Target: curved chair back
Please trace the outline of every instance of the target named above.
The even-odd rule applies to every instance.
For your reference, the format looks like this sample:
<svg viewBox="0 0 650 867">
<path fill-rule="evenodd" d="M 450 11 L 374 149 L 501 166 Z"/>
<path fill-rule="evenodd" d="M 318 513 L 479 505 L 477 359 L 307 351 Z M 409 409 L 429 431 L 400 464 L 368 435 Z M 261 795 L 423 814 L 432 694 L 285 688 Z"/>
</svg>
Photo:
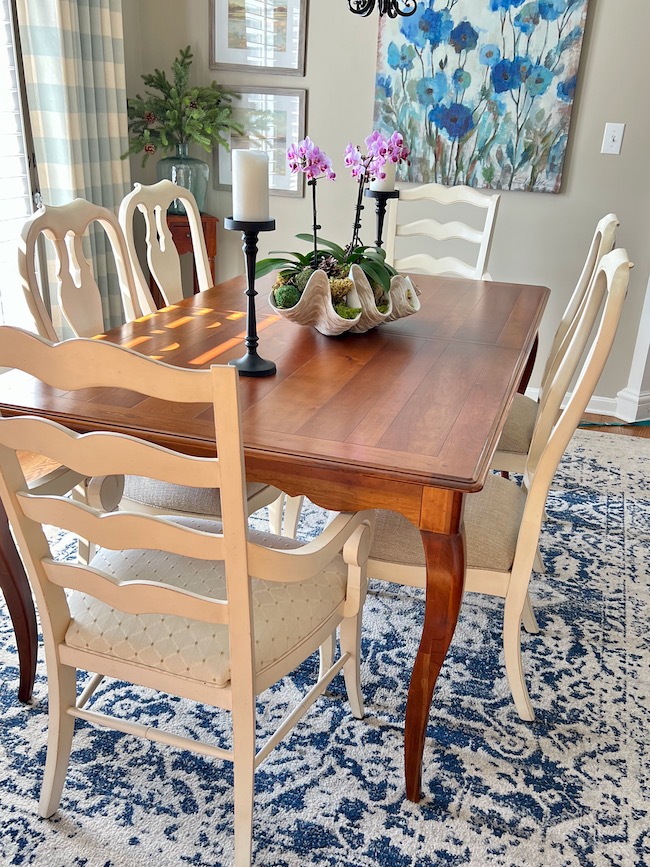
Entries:
<svg viewBox="0 0 650 867">
<path fill-rule="evenodd" d="M 448 274 L 473 279 L 491 279 L 487 269 L 500 194 L 484 194 L 470 187 L 462 185 L 449 187 L 435 183 L 399 189 L 399 199 L 393 200 L 389 206 L 385 247 L 387 261 L 400 271 L 417 271 L 437 275 Z M 429 239 L 429 249 L 436 250 L 438 242 L 458 241 L 467 242 L 476 249 L 475 261 L 466 261 L 455 255 L 440 256 L 428 251 L 400 257 L 396 251 L 396 238 L 422 236 Z M 476 209 L 480 215 L 481 229 L 457 219 L 442 220 L 432 216 L 409 221 L 401 221 L 405 213 L 415 210 L 408 205 L 419 201 L 429 202 L 438 207 L 436 213 L 442 212 L 445 207 L 458 205 Z"/>
<path fill-rule="evenodd" d="M 125 243 L 118 221 L 112 211 L 78 198 L 62 206 L 42 206 L 23 226 L 18 254 L 18 265 L 24 293 L 38 333 L 55 342 L 58 338 L 49 313 L 43 301 L 37 267 L 37 250 L 41 236 L 50 244 L 55 256 L 55 268 L 56 300 L 68 324 L 77 336 L 93 336 L 105 331 L 101 294 L 94 275 L 92 264 L 84 252 L 84 242 L 88 239 L 90 227 L 96 226 L 102 229 L 110 246 L 117 269 L 124 315 L 127 322 L 141 316 L 142 312 L 136 293 Z"/>
<path fill-rule="evenodd" d="M 139 295 L 144 298 L 150 296 L 149 286 L 137 253 L 134 230 L 134 219 L 137 211 L 143 215 L 145 226 L 146 255 L 149 271 L 167 305 L 179 302 L 183 297 L 180 257 L 174 244 L 167 220 L 167 210 L 174 201 L 179 201 L 184 206 L 189 226 L 195 263 L 195 272 L 199 292 L 210 288 L 213 284 L 200 215 L 194 196 L 190 191 L 166 179 L 148 186 L 136 183 L 132 192 L 125 196 L 119 210 L 119 221 L 126 239 L 127 248 Z"/>
<path fill-rule="evenodd" d="M 569 345 L 579 317 L 580 312 L 593 277 L 603 256 L 614 248 L 619 220 L 615 214 L 609 213 L 598 222 L 582 271 L 556 331 L 546 362 L 541 382 L 540 400 L 542 400 L 546 385 L 558 368 Z"/>
<path fill-rule="evenodd" d="M 633 266 L 623 248 L 613 250 L 603 256 L 584 294 L 577 313 L 565 338 L 568 342 L 558 363 L 552 370 L 539 411 L 533 434 L 524 472 L 525 484 L 529 488 L 541 474 L 548 482 L 547 491 L 560 459 L 583 414 L 605 366 L 617 330 L 629 280 L 629 271 Z M 588 353 L 579 370 L 578 377 L 564 408 L 560 410 L 581 359 L 588 348 Z M 593 329 L 597 328 L 595 336 L 591 337 Z"/>
</svg>

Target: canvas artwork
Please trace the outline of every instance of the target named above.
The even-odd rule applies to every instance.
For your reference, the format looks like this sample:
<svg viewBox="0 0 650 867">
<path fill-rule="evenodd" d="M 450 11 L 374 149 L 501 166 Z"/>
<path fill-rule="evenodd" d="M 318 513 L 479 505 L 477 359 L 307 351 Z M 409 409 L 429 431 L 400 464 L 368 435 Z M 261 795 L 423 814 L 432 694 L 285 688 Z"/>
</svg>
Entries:
<svg viewBox="0 0 650 867">
<path fill-rule="evenodd" d="M 402 169 L 401 179 L 419 183 L 436 182 L 448 185 L 464 184 L 482 188 L 551 192 L 559 192 L 577 78 L 588 0 L 423 0 L 410 18 L 382 19 L 379 32 L 374 126 L 387 132 L 399 129 L 411 149 L 410 166 Z"/>
</svg>

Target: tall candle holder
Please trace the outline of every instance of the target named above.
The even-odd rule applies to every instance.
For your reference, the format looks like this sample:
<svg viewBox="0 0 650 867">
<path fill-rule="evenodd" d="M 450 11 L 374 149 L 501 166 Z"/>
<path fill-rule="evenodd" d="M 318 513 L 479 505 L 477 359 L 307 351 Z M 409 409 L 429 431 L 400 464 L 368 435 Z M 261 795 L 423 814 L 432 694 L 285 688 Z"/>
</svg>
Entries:
<svg viewBox="0 0 650 867">
<path fill-rule="evenodd" d="M 260 357 L 257 352 L 258 338 L 256 321 L 255 298 L 257 294 L 255 287 L 255 274 L 259 232 L 275 230 L 275 219 L 261 221 L 237 220 L 230 217 L 224 219 L 224 228 L 228 230 L 238 230 L 242 232 L 242 238 L 244 242 L 242 249 L 245 257 L 247 286 L 246 290 L 247 300 L 247 329 L 245 343 L 247 350 L 245 355 L 237 359 L 231 360 L 229 364 L 237 368 L 240 375 L 255 377 L 274 375 L 277 371 L 275 363 Z"/>
<path fill-rule="evenodd" d="M 375 241 L 375 246 L 382 248 L 382 240 L 383 228 L 387 204 L 388 199 L 399 198 L 399 190 L 395 189 L 391 190 L 386 190 L 366 189 L 365 196 L 376 199 L 376 231 L 377 237 Z"/>
</svg>

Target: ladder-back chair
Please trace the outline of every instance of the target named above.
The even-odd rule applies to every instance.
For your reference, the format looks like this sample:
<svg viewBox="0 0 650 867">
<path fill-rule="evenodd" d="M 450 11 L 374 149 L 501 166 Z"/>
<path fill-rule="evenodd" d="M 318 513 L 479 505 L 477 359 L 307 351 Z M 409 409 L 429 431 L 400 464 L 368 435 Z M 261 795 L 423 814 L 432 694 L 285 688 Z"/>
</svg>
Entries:
<svg viewBox="0 0 650 867">
<path fill-rule="evenodd" d="M 197 458 L 124 434 L 95 432 L 79 435 L 57 423 L 26 416 L 0 419 L 0 494 L 16 536 L 40 613 L 47 664 L 49 717 L 48 748 L 38 814 L 49 818 L 59 807 L 71 752 L 76 718 L 234 763 L 234 864 L 245 867 L 251 862 L 254 770 L 342 670 L 354 716 L 363 717 L 359 672 L 361 613 L 366 591 L 366 560 L 371 540 L 373 513 L 339 514 L 318 538 L 308 544 L 247 529 L 244 460 L 237 370 L 224 365 L 197 371 L 174 368 L 105 342 L 75 339 L 55 345 L 18 329 L 3 326 L 0 330 L 0 365 L 15 367 L 58 389 L 123 388 L 170 402 L 213 404 L 215 424 L 215 456 Z M 28 449 L 91 477 L 138 472 L 158 481 L 220 491 L 222 522 L 115 512 L 30 490 L 16 455 L 17 449 Z M 231 750 L 138 723 L 136 718 L 117 718 L 85 707 L 103 676 L 231 711 L 233 734 Z M 339 628 L 341 654 L 265 743 L 256 749 L 256 696 L 290 673 Z M 55 561 L 42 527 L 47 524 L 92 540 L 97 552 L 89 564 Z M 77 669 L 94 673 L 81 697 L 76 696 Z"/>
</svg>

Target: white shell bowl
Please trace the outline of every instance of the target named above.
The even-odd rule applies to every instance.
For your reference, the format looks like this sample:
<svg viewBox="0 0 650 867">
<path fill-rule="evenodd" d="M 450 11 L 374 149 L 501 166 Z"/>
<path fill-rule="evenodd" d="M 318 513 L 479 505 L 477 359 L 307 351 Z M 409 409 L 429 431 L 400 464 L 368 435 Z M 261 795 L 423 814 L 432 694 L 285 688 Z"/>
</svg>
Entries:
<svg viewBox="0 0 650 867">
<path fill-rule="evenodd" d="M 354 333 L 363 333 L 381 324 L 409 316 L 418 311 L 421 305 L 409 276 L 397 275 L 391 279 L 389 294 L 386 300 L 388 307 L 386 312 L 382 313 L 377 310 L 373 291 L 363 270 L 357 265 L 352 265 L 349 274 L 354 286 L 347 295 L 346 303 L 349 307 L 361 308 L 361 313 L 355 319 L 346 319 L 338 315 L 334 308 L 331 296 L 328 277 L 322 270 L 316 270 L 310 278 L 297 304 L 291 308 L 280 308 L 275 305 L 273 292 L 270 293 L 269 304 L 276 313 L 295 323 L 316 328 L 321 333 L 327 336 L 335 336 L 348 331 Z"/>
</svg>

